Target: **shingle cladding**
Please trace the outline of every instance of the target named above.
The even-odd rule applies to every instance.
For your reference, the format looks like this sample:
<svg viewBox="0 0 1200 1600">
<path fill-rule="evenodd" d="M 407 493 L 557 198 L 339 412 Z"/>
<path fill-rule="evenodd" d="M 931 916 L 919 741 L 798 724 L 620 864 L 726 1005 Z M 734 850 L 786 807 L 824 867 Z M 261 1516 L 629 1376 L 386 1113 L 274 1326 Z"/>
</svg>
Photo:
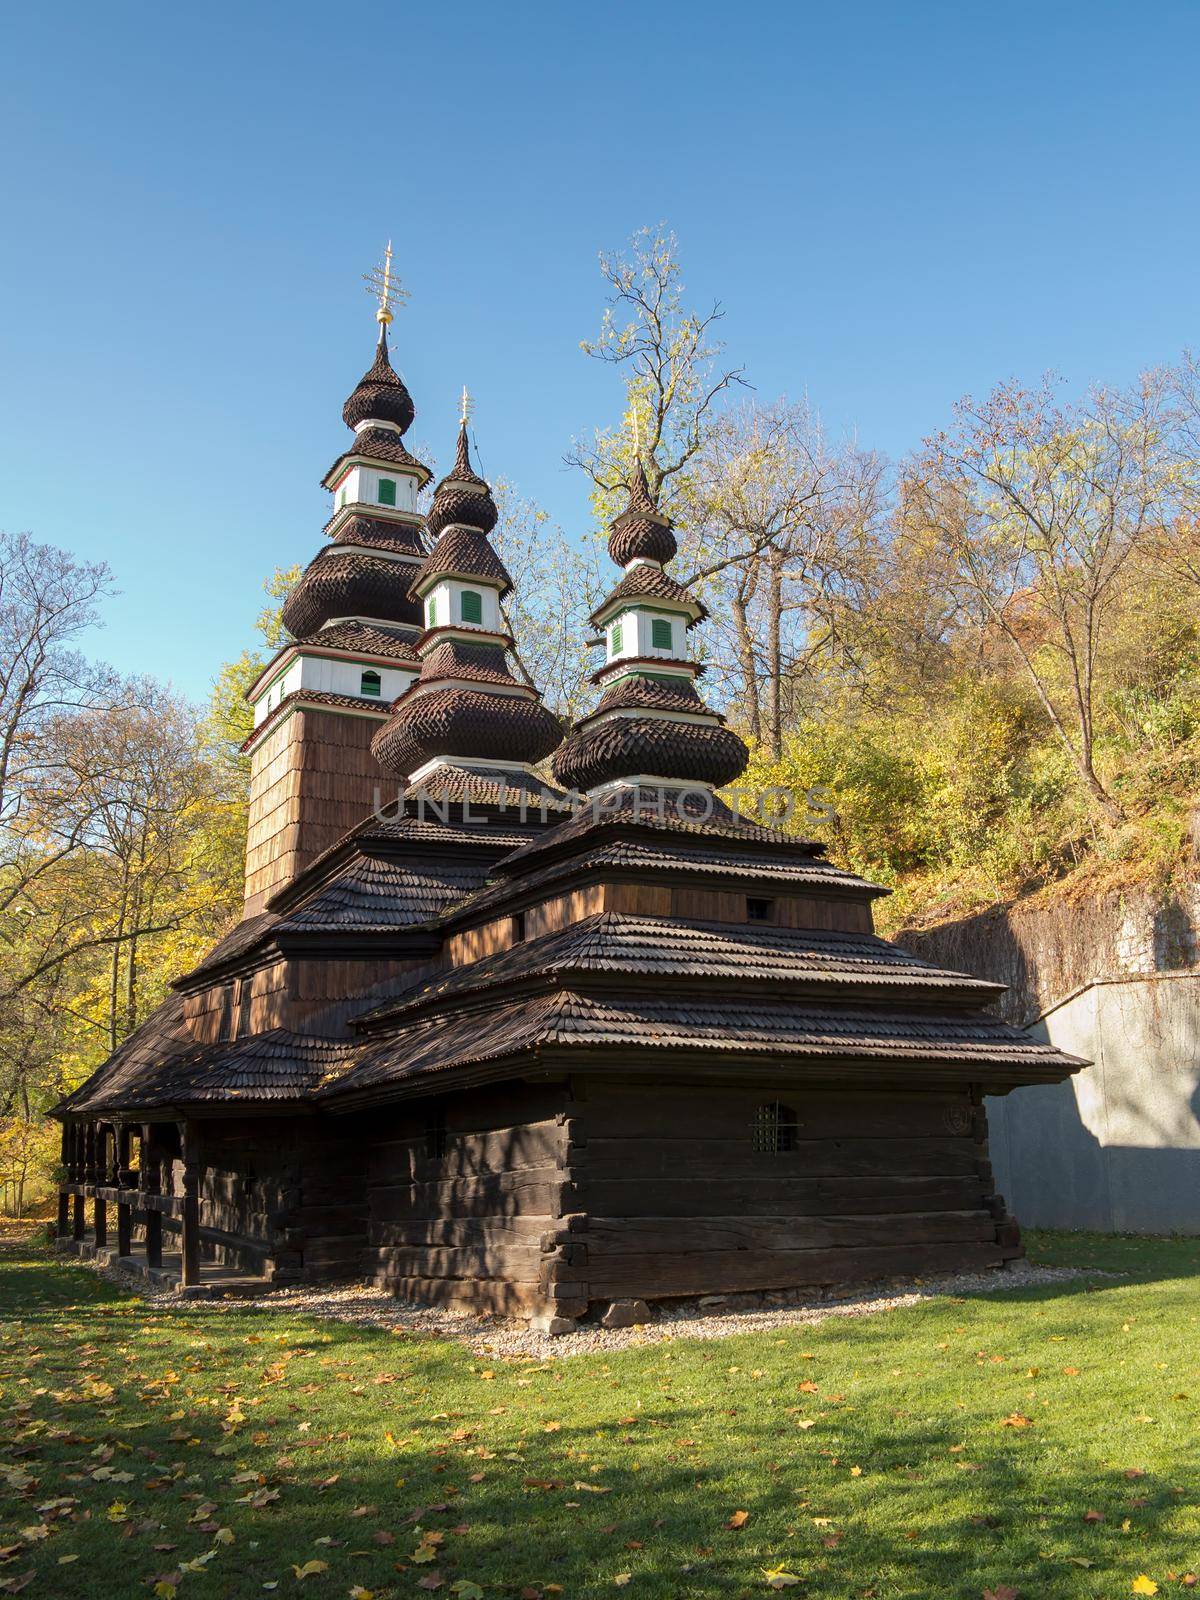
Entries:
<svg viewBox="0 0 1200 1600">
<path fill-rule="evenodd" d="M 756 1071 L 768 1064 L 783 1066 L 803 1061 L 844 1064 L 848 1082 L 906 1067 L 933 1068 L 961 1083 L 988 1082 L 1008 1088 L 1013 1082 L 1060 1081 L 1081 1063 L 994 1018 L 980 1015 L 951 1017 L 937 1012 L 885 1007 L 870 1010 L 811 1003 L 764 1001 L 739 1011 L 728 1002 L 683 995 L 655 999 L 651 994 L 589 993 L 565 986 L 533 997 L 462 1005 L 419 1020 L 391 1037 L 367 1039 L 351 1072 L 322 1092 L 322 1098 L 364 1096 L 389 1085 L 402 1086 L 418 1078 L 551 1050 L 569 1059 L 572 1052 L 621 1050 L 621 1070 L 634 1069 L 633 1051 L 724 1058 L 735 1071 L 737 1061 L 753 1060 Z"/>
<path fill-rule="evenodd" d="M 536 939 L 520 942 L 500 954 L 453 969 L 366 1013 L 362 1021 L 369 1024 L 391 1016 L 399 1025 L 409 1013 L 469 992 L 493 990 L 518 981 L 587 975 L 616 976 L 633 980 L 668 980 L 671 985 L 716 982 L 732 984 L 744 993 L 747 986 L 770 985 L 810 992 L 822 988 L 893 991 L 902 989 L 976 1007 L 994 1000 L 1003 988 L 960 973 L 941 970 L 873 935 L 720 923 L 692 922 L 603 912 Z"/>
<path fill-rule="evenodd" d="M 176 1037 L 144 1039 L 117 1073 L 90 1081 L 68 1105 L 73 1113 L 100 1113 L 113 1110 L 148 1110 L 216 1102 L 253 1104 L 303 1101 L 344 1074 L 352 1064 L 353 1053 L 346 1042 L 278 1029 L 218 1044 L 202 1045 Z"/>
</svg>

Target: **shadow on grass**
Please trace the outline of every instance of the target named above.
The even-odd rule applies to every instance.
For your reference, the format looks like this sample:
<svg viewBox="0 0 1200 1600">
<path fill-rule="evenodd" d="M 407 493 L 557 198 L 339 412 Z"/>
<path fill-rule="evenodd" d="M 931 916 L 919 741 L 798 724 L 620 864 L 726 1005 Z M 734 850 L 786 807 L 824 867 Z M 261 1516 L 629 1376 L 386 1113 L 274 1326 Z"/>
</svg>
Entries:
<svg viewBox="0 0 1200 1600">
<path fill-rule="evenodd" d="M 1149 1399 L 1146 1375 L 1106 1353 L 1121 1336 L 1138 1284 L 1077 1282 L 926 1302 L 908 1311 L 708 1342 L 680 1341 L 549 1363 L 506 1363 L 450 1343 L 279 1314 L 135 1300 L 75 1264 L 4 1261 L 5 1383 L 45 1361 L 51 1324 L 76 1362 L 70 1379 L 37 1384 L 9 1414 L 9 1461 L 37 1479 L 5 1506 L 5 1531 L 56 1495 L 75 1494 L 79 1508 L 32 1556 L 41 1591 L 66 1599 L 147 1595 L 154 1579 L 213 1547 L 212 1525 L 231 1528 L 236 1543 L 185 1580 L 187 1596 L 249 1596 L 276 1582 L 283 1594 L 343 1595 L 358 1584 L 381 1595 L 421 1595 L 431 1575 L 449 1595 L 458 1581 L 501 1594 L 608 1596 L 626 1572 L 631 1595 L 685 1597 L 768 1592 L 764 1572 L 781 1565 L 817 1596 L 975 1595 L 1006 1582 L 1027 1596 L 1090 1596 L 1101 1573 L 1133 1574 L 1163 1563 L 1195 1506 L 1177 1490 L 1195 1477 L 1194 1406 L 1154 1429 L 1115 1423 L 1141 1404 L 1162 1408 L 1174 1378 Z M 135 1478 L 127 1487 L 91 1480 L 97 1455 L 113 1444 Z M 290 1567 L 316 1558 L 329 1567 L 299 1588 Z M 89 1374 L 116 1385 L 108 1404 L 86 1392 Z M 1078 1390 L 1062 1364 L 1067 1355 L 1088 1368 Z M 129 1521 L 108 1521 L 113 1500 L 129 1502 Z M 175 1378 L 168 1397 L 155 1387 L 167 1371 Z M 728 1525 L 736 1510 L 750 1513 L 740 1531 Z M 229 1424 L 238 1396 L 246 1420 Z M 798 1387 L 813 1372 L 817 1393 Z"/>
</svg>

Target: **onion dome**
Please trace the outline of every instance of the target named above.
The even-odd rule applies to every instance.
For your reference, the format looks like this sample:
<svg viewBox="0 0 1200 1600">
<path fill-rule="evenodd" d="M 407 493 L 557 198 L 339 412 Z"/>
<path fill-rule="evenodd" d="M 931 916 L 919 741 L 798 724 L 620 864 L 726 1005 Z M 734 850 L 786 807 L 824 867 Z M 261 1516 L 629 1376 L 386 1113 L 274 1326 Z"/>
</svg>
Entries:
<svg viewBox="0 0 1200 1600">
<path fill-rule="evenodd" d="M 415 419 L 415 407 L 410 394 L 402 380 L 391 367 L 387 339 L 386 325 L 381 325 L 379 341 L 374 361 L 345 402 L 342 414 L 347 427 L 354 428 L 369 420 L 377 420 L 393 424 L 402 433 L 406 432 Z"/>
<path fill-rule="evenodd" d="M 422 669 L 415 683 L 394 702 L 390 719 L 375 736 L 371 751 L 384 769 L 412 779 L 433 767 L 486 767 L 520 771 L 545 758 L 561 741 L 561 726 L 542 704 L 536 690 L 514 678 L 507 659 L 511 641 L 500 605 L 513 582 L 488 537 L 498 516 L 488 483 L 471 467 L 465 419 L 460 430 L 454 466 L 437 487 L 427 524 L 437 541 L 411 582 L 410 597 L 424 608 L 425 631 L 416 646 Z"/>
<path fill-rule="evenodd" d="M 436 537 L 445 529 L 458 525 L 487 534 L 496 526 L 498 512 L 486 481 L 474 472 L 470 464 L 467 428 L 464 422 L 460 429 L 454 466 L 437 486 L 427 520 L 429 535 Z"/>
<path fill-rule="evenodd" d="M 635 459 L 628 507 L 611 523 L 608 544 L 610 556 L 617 565 L 624 567 L 634 560 L 649 560 L 662 564 L 672 559 L 678 551 L 670 520 L 657 511 L 640 458 Z"/>
<path fill-rule="evenodd" d="M 584 792 L 636 778 L 721 788 L 742 773 L 750 754 L 745 744 L 704 703 L 694 687 L 702 668 L 687 655 L 687 633 L 706 616 L 705 607 L 660 565 L 677 550 L 670 520 L 655 507 L 640 460 L 635 461 L 627 509 L 613 522 L 608 549 L 626 568 L 623 578 L 592 615 L 593 625 L 604 629 L 606 662 L 594 678 L 604 689 L 596 708 L 578 724 L 554 757 L 555 780 Z"/>
<path fill-rule="evenodd" d="M 333 542 L 318 553 L 284 603 L 281 614 L 283 625 L 296 639 L 310 636 L 335 619 L 358 618 L 406 626 L 415 631 L 421 627 L 421 606 L 408 595 L 413 565 L 386 554 L 372 552 Z"/>
</svg>

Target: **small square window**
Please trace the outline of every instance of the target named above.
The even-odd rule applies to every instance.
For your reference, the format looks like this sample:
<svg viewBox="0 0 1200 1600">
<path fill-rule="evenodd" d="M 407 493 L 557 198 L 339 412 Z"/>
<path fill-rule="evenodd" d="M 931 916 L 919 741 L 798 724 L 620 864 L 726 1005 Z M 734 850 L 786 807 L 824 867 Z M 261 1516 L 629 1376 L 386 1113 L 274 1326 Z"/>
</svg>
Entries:
<svg viewBox="0 0 1200 1600">
<path fill-rule="evenodd" d="M 765 898 L 747 897 L 747 917 L 748 921 L 765 922 L 773 922 L 775 914 L 775 903 L 773 899 Z"/>
<path fill-rule="evenodd" d="M 656 649 L 671 649 L 673 645 L 672 625 L 670 620 L 662 618 L 653 618 L 651 625 L 651 637 L 652 647 Z"/>
<path fill-rule="evenodd" d="M 797 1118 L 793 1109 L 778 1102 L 763 1103 L 756 1107 L 752 1127 L 752 1148 L 756 1153 L 775 1154 L 790 1152 L 796 1148 L 797 1132 Z"/>
<path fill-rule="evenodd" d="M 460 607 L 460 615 L 463 622 L 474 623 L 478 624 L 482 623 L 482 597 L 478 592 L 467 590 L 461 592 Z"/>
<path fill-rule="evenodd" d="M 380 479 L 378 487 L 378 502 L 383 505 L 394 507 L 396 503 L 397 486 L 394 480 Z"/>
</svg>

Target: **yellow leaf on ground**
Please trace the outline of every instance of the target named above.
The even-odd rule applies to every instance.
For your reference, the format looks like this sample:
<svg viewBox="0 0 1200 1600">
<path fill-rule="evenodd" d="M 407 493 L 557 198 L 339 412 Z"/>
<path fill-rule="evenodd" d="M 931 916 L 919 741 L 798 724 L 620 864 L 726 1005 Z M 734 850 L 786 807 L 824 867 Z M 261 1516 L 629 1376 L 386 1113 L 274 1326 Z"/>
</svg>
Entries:
<svg viewBox="0 0 1200 1600">
<path fill-rule="evenodd" d="M 749 1520 L 750 1514 L 747 1510 L 737 1510 L 730 1517 L 727 1524 L 730 1528 L 735 1530 L 743 1528 Z"/>
<path fill-rule="evenodd" d="M 297 1580 L 302 1581 L 307 1578 L 328 1571 L 328 1562 L 313 1559 L 301 1565 L 293 1564 L 292 1569 Z"/>
<path fill-rule="evenodd" d="M 1132 1581 L 1131 1588 L 1133 1593 L 1141 1595 L 1154 1595 L 1158 1593 L 1159 1585 L 1147 1575 L 1141 1574 Z"/>
</svg>

